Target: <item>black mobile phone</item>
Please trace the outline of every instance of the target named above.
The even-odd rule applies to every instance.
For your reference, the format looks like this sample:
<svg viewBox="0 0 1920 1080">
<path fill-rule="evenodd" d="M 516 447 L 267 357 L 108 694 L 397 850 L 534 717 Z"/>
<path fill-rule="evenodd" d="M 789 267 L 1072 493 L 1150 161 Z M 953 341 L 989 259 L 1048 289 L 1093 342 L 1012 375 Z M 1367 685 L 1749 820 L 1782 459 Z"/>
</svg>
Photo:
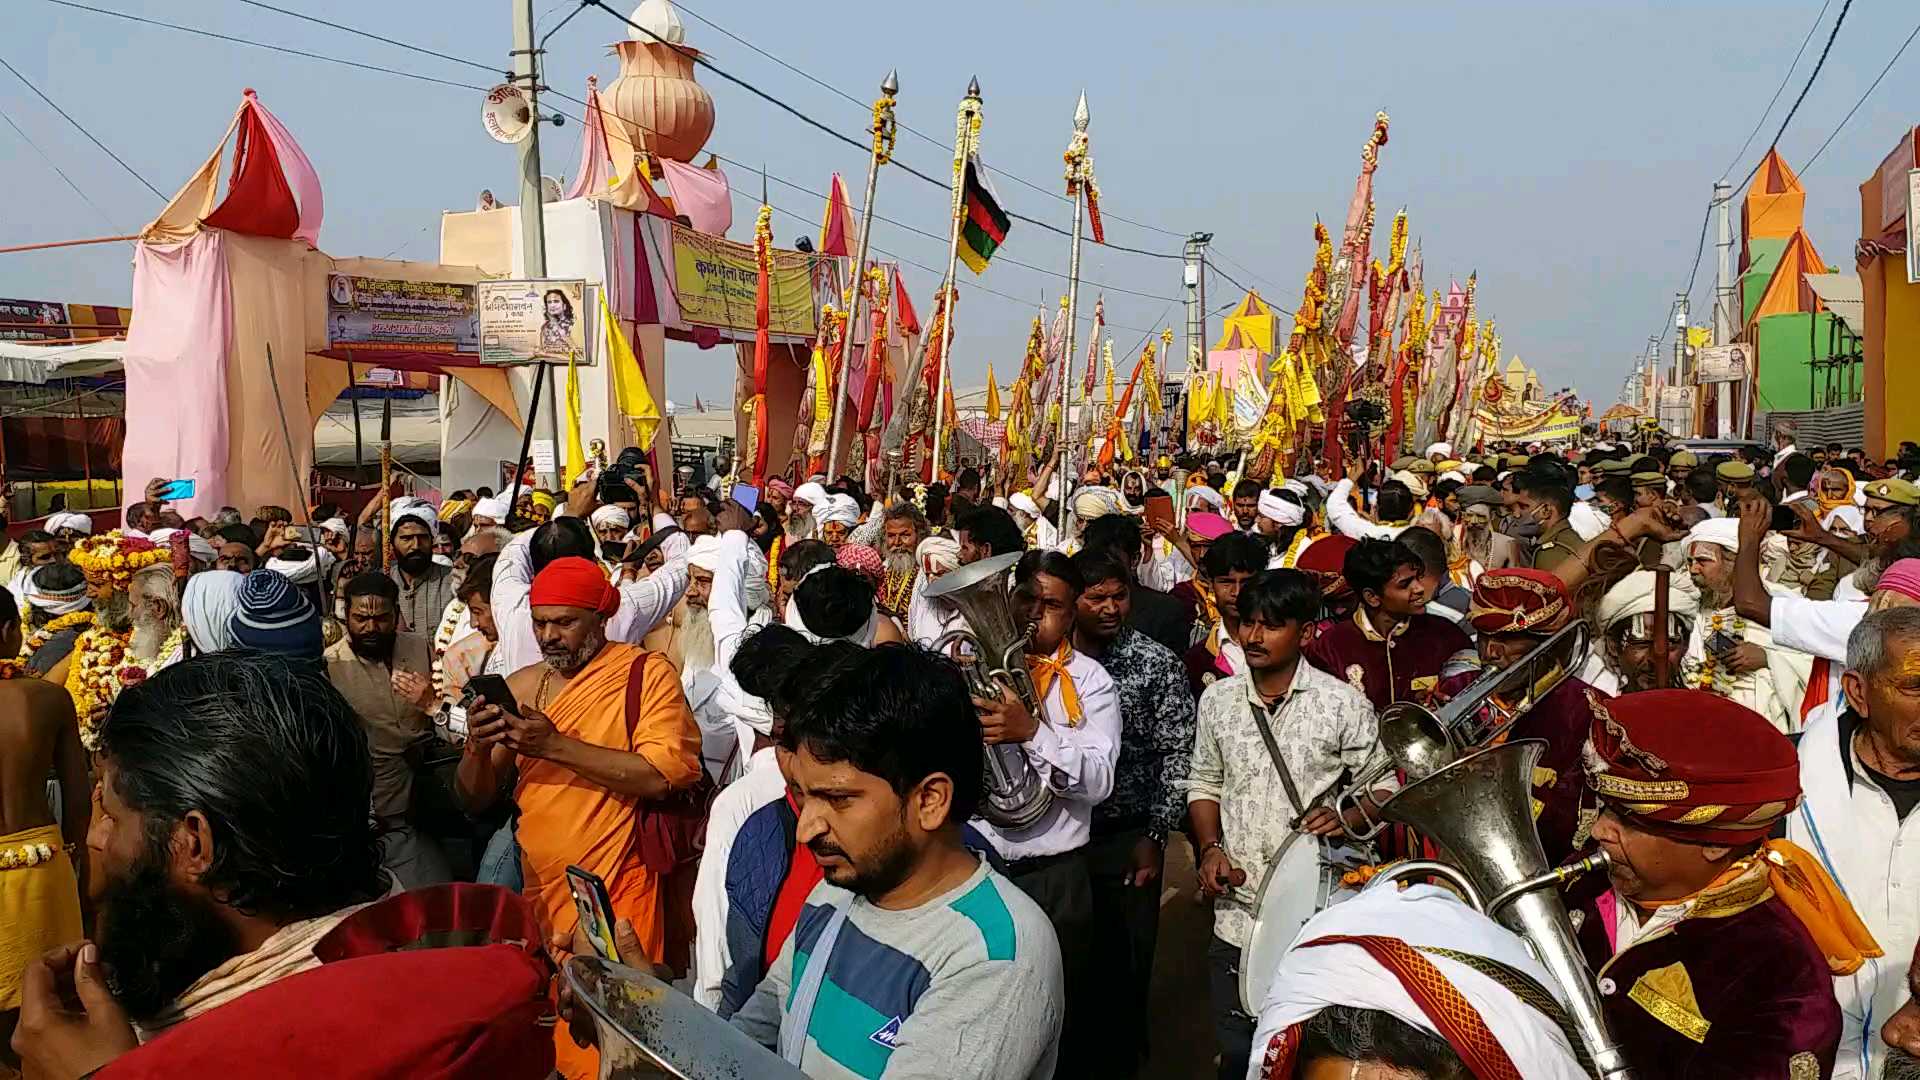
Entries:
<svg viewBox="0 0 1920 1080">
<path fill-rule="evenodd" d="M 614 920 L 609 896 L 603 881 L 596 875 L 577 866 L 569 865 L 565 871 L 571 895 L 574 900 L 581 926 L 595 951 L 601 958 L 617 963 L 623 962 L 614 939 Z"/>
<path fill-rule="evenodd" d="M 496 674 L 480 674 L 472 677 L 467 683 L 466 690 L 473 697 L 484 698 L 487 703 L 495 705 L 507 712 L 517 716 L 521 714 L 516 700 L 504 677 Z"/>
<path fill-rule="evenodd" d="M 1771 510 L 1769 526 L 1770 530 L 1777 532 L 1788 532 L 1798 527 L 1800 519 L 1792 507 L 1785 504 L 1777 504 Z"/>
<path fill-rule="evenodd" d="M 1704 644 L 1707 652 L 1716 655 L 1723 656 L 1734 651 L 1740 645 L 1741 641 L 1723 630 L 1716 630 L 1709 634 Z"/>
</svg>

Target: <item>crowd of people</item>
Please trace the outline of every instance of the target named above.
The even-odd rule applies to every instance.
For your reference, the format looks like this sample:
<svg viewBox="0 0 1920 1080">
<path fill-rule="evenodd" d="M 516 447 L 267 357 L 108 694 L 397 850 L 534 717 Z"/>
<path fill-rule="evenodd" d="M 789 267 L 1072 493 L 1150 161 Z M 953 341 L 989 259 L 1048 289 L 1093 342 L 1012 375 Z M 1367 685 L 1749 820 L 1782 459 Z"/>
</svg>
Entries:
<svg viewBox="0 0 1920 1080">
<path fill-rule="evenodd" d="M 1193 887 L 1212 910 L 1210 939 L 1181 944 L 1205 971 L 1219 1077 L 1576 1077 L 1594 1074 L 1576 1000 L 1524 938 L 1435 882 L 1365 884 L 1394 862 L 1437 854 L 1418 830 L 1373 828 L 1405 782 L 1381 736 L 1381 715 L 1408 702 L 1438 709 L 1500 683 L 1492 742 L 1537 740 L 1529 823 L 1551 865 L 1600 850 L 1609 861 L 1565 890 L 1566 919 L 1617 1047 L 1637 1077 L 1920 1077 L 1920 861 L 1902 862 L 1920 783 L 1920 451 L 1877 465 L 1836 445 L 1804 452 L 1781 430 L 1773 453 L 1707 456 L 1664 445 L 1432 447 L 1399 460 L 1254 479 L 1232 461 L 1166 458 L 1075 477 L 964 462 L 951 479 L 880 494 L 849 478 L 733 476 L 658 491 L 640 469 L 587 475 L 566 492 L 380 494 L 355 513 L 333 504 L 184 519 L 152 487 L 108 533 L 83 514 L 57 514 L 0 549 L 0 746 L 0 1069 L 47 1077 L 298 1073 L 595 1077 L 600 1050 L 561 969 L 599 941 L 581 926 L 581 880 L 599 883 L 621 960 L 673 983 L 808 1077 L 1124 1077 L 1142 1074 L 1161 1028 L 1149 1004 L 1167 888 Z M 1245 971 L 1271 890 L 1312 889 L 1337 878 L 1271 970 Z M 1011 567 L 984 585 L 1020 633 L 1007 655 L 941 577 L 996 557 Z M 1174 843 L 1188 845 L 1193 878 L 1167 881 Z"/>
</svg>

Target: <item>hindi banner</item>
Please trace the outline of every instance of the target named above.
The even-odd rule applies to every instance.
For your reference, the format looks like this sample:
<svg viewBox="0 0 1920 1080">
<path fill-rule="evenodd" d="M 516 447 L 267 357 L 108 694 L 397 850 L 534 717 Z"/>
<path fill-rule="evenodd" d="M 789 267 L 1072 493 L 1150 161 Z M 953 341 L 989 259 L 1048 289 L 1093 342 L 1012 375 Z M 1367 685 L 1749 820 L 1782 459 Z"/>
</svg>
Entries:
<svg viewBox="0 0 1920 1080">
<path fill-rule="evenodd" d="M 329 349 L 350 348 L 473 355 L 479 351 L 479 327 L 475 286 L 458 283 L 371 278 L 345 274 L 330 274 L 328 284 L 327 340 Z"/>
<path fill-rule="evenodd" d="M 675 224 L 671 232 L 675 292 L 684 322 L 750 334 L 754 331 L 758 272 L 753 247 Z M 772 273 L 769 285 L 770 309 L 769 332 L 775 335 L 811 339 L 816 332 L 817 320 L 812 277 L 813 256 L 799 251 L 775 248 L 771 250 Z"/>
<path fill-rule="evenodd" d="M 593 344 L 601 335 L 585 333 L 599 323 L 586 303 L 586 286 L 583 280 L 528 279 L 479 282 L 477 289 L 480 326 L 480 359 L 483 364 L 508 365 L 540 361 L 560 363 L 572 356 L 577 364 L 593 364 Z"/>
</svg>

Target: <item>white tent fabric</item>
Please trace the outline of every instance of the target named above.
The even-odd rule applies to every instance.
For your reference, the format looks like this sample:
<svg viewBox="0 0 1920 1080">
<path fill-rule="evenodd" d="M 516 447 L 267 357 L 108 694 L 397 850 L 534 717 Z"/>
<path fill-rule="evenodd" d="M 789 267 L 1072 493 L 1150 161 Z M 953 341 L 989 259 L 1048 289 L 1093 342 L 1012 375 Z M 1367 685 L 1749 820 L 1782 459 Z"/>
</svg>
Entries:
<svg viewBox="0 0 1920 1080">
<path fill-rule="evenodd" d="M 121 370 L 126 344 L 123 339 L 108 339 L 99 341 L 70 345 L 37 345 L 12 341 L 0 341 L 0 381 L 42 385 L 53 379 L 87 377 Z"/>
</svg>

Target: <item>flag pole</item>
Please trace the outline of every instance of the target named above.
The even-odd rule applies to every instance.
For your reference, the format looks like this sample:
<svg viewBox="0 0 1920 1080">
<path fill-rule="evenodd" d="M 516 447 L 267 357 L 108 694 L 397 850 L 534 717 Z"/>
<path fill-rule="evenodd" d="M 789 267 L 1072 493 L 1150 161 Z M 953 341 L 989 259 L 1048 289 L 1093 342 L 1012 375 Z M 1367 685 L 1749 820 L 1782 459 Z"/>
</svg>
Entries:
<svg viewBox="0 0 1920 1080">
<path fill-rule="evenodd" d="M 846 329 L 841 338 L 837 365 L 828 372 L 834 399 L 827 451 L 827 472 L 829 483 L 839 476 L 841 435 L 843 430 L 852 340 L 859 325 L 859 309 L 864 290 L 865 263 L 868 250 L 878 173 L 881 166 L 890 161 L 896 130 L 894 114 L 898 86 L 897 69 L 888 73 L 881 86 L 881 95 L 874 104 L 870 161 L 865 188 L 862 218 L 858 234 L 851 278 L 851 289 L 847 302 Z M 838 378 L 833 377 L 837 368 Z"/>
<path fill-rule="evenodd" d="M 1058 463 L 1055 470 L 1060 496 L 1055 502 L 1058 541 L 1063 542 L 1067 539 L 1067 496 L 1071 463 L 1068 438 L 1071 372 L 1075 341 L 1084 206 L 1079 187 L 1091 177 L 1091 162 L 1087 151 L 1089 116 L 1085 94 L 1082 89 L 1074 115 L 1074 134 L 1066 152 L 1067 168 L 1066 175 L 1067 193 L 1073 202 L 1065 333 L 1062 352 L 1062 393 L 1057 435 Z"/>
<path fill-rule="evenodd" d="M 957 296 L 954 288 L 959 236 L 964 220 L 965 167 L 975 151 L 982 101 L 978 79 L 973 77 L 958 111 L 952 187 L 952 215 L 948 261 L 942 287 L 946 302 L 945 316 L 941 330 L 942 346 L 937 377 L 931 396 L 933 418 L 932 477 L 938 481 L 941 467 L 945 421 L 945 395 L 950 375 L 950 352 Z M 940 311 L 940 297 L 936 297 L 934 311 Z"/>
</svg>

